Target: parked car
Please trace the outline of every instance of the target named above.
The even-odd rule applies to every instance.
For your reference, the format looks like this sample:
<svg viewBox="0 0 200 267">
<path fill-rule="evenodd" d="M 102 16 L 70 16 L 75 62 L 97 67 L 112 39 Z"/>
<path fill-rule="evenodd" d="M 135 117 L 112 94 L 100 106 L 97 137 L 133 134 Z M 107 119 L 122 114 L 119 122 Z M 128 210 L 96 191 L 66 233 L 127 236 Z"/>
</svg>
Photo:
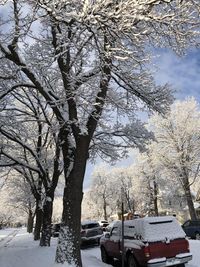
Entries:
<svg viewBox="0 0 200 267">
<path fill-rule="evenodd" d="M 200 240 L 200 220 L 187 220 L 182 226 L 183 229 L 188 237 L 191 237 L 189 238 Z"/>
<path fill-rule="evenodd" d="M 51 235 L 54 237 L 58 237 L 59 235 L 60 227 L 60 223 L 55 223 L 57 224 L 52 224 L 51 229 Z"/>
<path fill-rule="evenodd" d="M 171 216 L 164 216 L 162 217 L 148 217 L 125 221 L 124 222 L 124 251 L 123 249 L 124 260 L 128 267 L 135 267 L 139 266 L 150 267 L 162 267 L 171 266 L 184 267 L 186 263 L 192 259 L 192 255 L 189 250 L 189 243 L 186 237 L 185 233 L 175 217 Z M 101 257 L 103 262 L 107 263 L 111 263 L 114 258 L 121 260 L 122 258 L 122 222 L 118 221 L 112 225 L 111 232 L 107 232 L 100 240 Z"/>
<path fill-rule="evenodd" d="M 99 241 L 103 234 L 103 231 L 100 225 L 97 221 L 85 221 L 81 222 L 81 247 L 84 247 L 85 245 L 98 244 L 99 244 Z"/>
<path fill-rule="evenodd" d="M 104 232 L 106 229 L 106 228 L 109 224 L 107 220 L 103 220 L 99 221 L 99 223 L 101 227 L 103 230 Z"/>
</svg>

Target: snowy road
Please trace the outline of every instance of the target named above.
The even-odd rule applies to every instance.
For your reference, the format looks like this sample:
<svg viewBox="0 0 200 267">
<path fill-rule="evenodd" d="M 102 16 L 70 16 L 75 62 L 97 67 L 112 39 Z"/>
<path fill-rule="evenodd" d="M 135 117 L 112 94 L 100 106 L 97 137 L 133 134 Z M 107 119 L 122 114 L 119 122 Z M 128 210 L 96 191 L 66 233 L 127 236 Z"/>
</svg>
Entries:
<svg viewBox="0 0 200 267">
<path fill-rule="evenodd" d="M 14 229 L 10 228 L 5 230 L 0 231 L 1 232 L 0 237 L 0 248 L 5 247 L 7 247 L 9 244 L 17 234 L 19 231 L 19 229 Z"/>
<path fill-rule="evenodd" d="M 33 235 L 26 233 L 26 229 L 8 229 L 6 230 L 0 230 L 0 267 L 54 267 L 55 248 L 56 250 L 57 239 L 55 238 L 52 239 L 51 247 L 43 248 L 39 247 L 39 241 L 33 241 Z M 101 262 L 100 255 L 100 251 L 99 247 L 95 247 L 82 250 L 82 254 L 83 264 L 84 267 L 111 267 L 111 265 L 108 265 Z M 191 240 L 190 243 L 191 251 L 193 254 L 193 260 L 186 267 L 200 267 L 200 241 Z M 120 264 L 116 262 L 115 267 L 120 267 Z"/>
</svg>

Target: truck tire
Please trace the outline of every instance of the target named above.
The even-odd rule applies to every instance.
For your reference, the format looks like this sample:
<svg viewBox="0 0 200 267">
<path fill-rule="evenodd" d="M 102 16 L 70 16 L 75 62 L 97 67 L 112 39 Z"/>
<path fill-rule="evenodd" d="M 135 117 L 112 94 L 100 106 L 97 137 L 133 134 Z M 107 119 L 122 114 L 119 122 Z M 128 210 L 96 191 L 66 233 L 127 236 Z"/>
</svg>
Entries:
<svg viewBox="0 0 200 267">
<path fill-rule="evenodd" d="M 101 258 L 104 263 L 111 264 L 113 260 L 112 257 L 108 256 L 108 255 L 104 247 L 101 247 Z"/>
<path fill-rule="evenodd" d="M 128 258 L 128 267 L 138 267 L 138 266 L 133 256 L 134 255 L 130 255 Z"/>
</svg>

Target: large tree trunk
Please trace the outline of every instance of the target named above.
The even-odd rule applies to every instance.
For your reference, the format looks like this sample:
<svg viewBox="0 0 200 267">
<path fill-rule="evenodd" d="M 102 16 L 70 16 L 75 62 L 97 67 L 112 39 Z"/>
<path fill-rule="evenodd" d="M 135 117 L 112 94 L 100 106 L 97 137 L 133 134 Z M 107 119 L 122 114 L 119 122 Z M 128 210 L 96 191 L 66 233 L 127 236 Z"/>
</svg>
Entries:
<svg viewBox="0 0 200 267">
<path fill-rule="evenodd" d="M 50 246 L 51 234 L 51 223 L 53 207 L 53 200 L 54 196 L 52 195 L 47 195 L 46 198 L 45 202 L 43 206 L 43 214 L 42 227 L 42 231 L 40 241 L 40 246 Z"/>
<path fill-rule="evenodd" d="M 197 220 L 197 217 L 196 212 L 194 207 L 194 203 L 193 202 L 191 193 L 190 188 L 188 188 L 185 190 L 187 205 L 188 205 L 189 213 L 192 221 L 193 220 Z"/>
<path fill-rule="evenodd" d="M 66 182 L 63 198 L 63 208 L 62 221 L 58 243 L 55 261 L 61 264 L 67 263 L 71 266 L 82 267 L 81 255 L 80 250 L 80 240 L 81 218 L 81 204 L 83 195 L 82 188 L 83 181 L 86 165 L 87 157 L 88 157 L 87 153 L 88 149 L 86 142 L 80 142 L 79 146 L 77 146 L 75 154 L 73 166 L 70 174 L 68 174 L 69 170 L 69 155 L 63 147 L 64 163 L 67 163 L 66 169 L 64 166 L 64 171 Z"/>
<path fill-rule="evenodd" d="M 32 233 L 33 231 L 33 227 L 34 217 L 32 211 L 33 210 L 29 210 L 28 218 L 27 225 L 27 231 L 28 233 Z"/>
<path fill-rule="evenodd" d="M 191 220 L 197 220 L 196 212 L 194 206 L 194 204 L 192 198 L 190 187 L 189 178 L 186 170 L 184 169 L 182 170 L 184 170 L 182 175 L 181 177 L 183 180 L 183 185 L 185 193 L 187 203 Z"/>
<path fill-rule="evenodd" d="M 64 264 L 66 262 L 71 266 L 82 267 L 81 257 L 80 252 L 80 234 L 81 224 L 80 226 L 81 216 L 80 217 L 81 212 L 82 190 L 80 190 L 80 185 L 77 184 L 76 191 L 74 193 L 74 187 L 70 185 L 64 189 L 63 204 L 63 210 L 62 223 L 60 231 L 57 249 L 56 254 L 56 262 Z"/>
<path fill-rule="evenodd" d="M 43 211 L 41 205 L 39 201 L 37 201 L 36 205 L 35 220 L 34 236 L 34 240 L 40 240 L 40 234 L 42 225 Z"/>
</svg>

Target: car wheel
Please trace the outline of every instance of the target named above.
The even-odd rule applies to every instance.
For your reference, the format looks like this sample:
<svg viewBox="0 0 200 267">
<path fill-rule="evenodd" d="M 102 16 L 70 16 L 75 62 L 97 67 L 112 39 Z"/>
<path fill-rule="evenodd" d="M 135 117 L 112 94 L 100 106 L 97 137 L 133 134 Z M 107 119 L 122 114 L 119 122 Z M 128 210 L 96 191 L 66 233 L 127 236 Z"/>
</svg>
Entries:
<svg viewBox="0 0 200 267">
<path fill-rule="evenodd" d="M 103 262 L 108 264 L 111 263 L 112 263 L 112 257 L 108 256 L 108 255 L 104 247 L 101 247 L 101 258 Z"/>
<path fill-rule="evenodd" d="M 137 267 L 137 264 L 133 256 L 134 255 L 130 255 L 128 258 L 128 267 Z"/>
<path fill-rule="evenodd" d="M 200 240 L 200 233 L 198 232 L 195 233 L 195 238 L 196 240 Z"/>
<path fill-rule="evenodd" d="M 177 265 L 177 267 L 185 267 L 185 264 L 179 264 L 181 265 Z"/>
</svg>

